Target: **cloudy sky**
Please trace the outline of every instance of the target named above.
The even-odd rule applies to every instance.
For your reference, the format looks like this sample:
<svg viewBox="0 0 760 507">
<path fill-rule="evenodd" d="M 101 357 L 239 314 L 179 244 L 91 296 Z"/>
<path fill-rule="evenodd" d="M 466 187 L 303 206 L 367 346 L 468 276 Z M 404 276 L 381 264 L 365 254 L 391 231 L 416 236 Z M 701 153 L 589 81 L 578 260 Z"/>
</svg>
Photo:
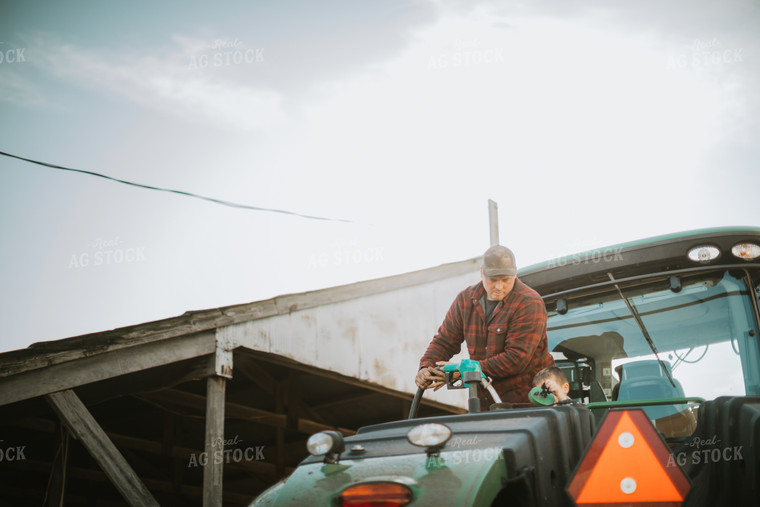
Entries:
<svg viewBox="0 0 760 507">
<path fill-rule="evenodd" d="M 501 242 L 512 247 L 521 266 L 579 251 L 675 231 L 727 225 L 758 225 L 760 82 L 760 3 L 753 1 L 541 1 L 465 1 L 181 2 L 1 1 L 0 9 L 0 151 L 133 182 L 330 220 L 227 207 L 187 196 L 138 188 L 80 173 L 56 170 L 0 155 L 0 274 L 2 289 L 0 350 L 175 316 L 187 311 L 225 306 L 395 274 L 476 257 L 488 247 L 488 198 L 499 204 Z"/>
</svg>

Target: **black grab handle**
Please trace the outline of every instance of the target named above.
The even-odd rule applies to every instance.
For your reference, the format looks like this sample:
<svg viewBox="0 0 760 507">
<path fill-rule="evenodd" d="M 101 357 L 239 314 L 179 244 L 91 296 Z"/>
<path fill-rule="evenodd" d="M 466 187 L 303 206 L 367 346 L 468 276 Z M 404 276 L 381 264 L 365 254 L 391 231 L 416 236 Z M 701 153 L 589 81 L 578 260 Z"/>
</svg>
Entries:
<svg viewBox="0 0 760 507">
<path fill-rule="evenodd" d="M 411 405 L 409 414 L 408 419 L 412 419 L 416 418 L 421 399 L 424 391 L 422 388 L 418 388 Z"/>
</svg>

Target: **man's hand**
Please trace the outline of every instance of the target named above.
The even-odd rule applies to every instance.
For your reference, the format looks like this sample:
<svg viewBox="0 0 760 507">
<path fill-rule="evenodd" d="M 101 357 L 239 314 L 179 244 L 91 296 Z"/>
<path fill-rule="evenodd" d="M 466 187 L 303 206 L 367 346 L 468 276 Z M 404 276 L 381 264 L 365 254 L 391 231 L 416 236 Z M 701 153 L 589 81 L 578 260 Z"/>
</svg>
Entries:
<svg viewBox="0 0 760 507">
<path fill-rule="evenodd" d="M 435 392 L 446 384 L 445 376 L 444 372 L 433 367 L 421 368 L 416 377 L 415 382 L 418 387 L 424 389 L 432 388 Z M 435 366 L 442 366 L 455 363 L 444 361 L 438 361 Z M 453 379 L 456 379 L 460 377 L 460 373 L 456 370 L 452 375 Z"/>
<path fill-rule="evenodd" d="M 438 370 L 434 367 L 426 367 L 419 370 L 415 379 L 415 382 L 418 387 L 422 389 L 427 389 L 432 387 L 436 390 L 445 384 L 445 376 L 443 372 Z"/>
</svg>

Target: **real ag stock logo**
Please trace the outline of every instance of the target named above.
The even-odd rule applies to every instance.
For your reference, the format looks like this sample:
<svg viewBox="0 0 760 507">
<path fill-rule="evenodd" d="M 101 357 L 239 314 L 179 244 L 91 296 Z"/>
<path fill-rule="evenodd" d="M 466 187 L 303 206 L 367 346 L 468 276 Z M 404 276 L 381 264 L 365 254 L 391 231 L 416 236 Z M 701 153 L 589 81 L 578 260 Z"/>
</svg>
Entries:
<svg viewBox="0 0 760 507">
<path fill-rule="evenodd" d="M 311 269 L 346 266 L 362 264 L 382 262 L 385 260 L 384 253 L 384 248 L 377 246 L 368 246 L 363 244 L 359 239 L 355 238 L 339 238 L 332 242 L 327 250 L 321 251 L 313 251 L 309 254 L 308 267 Z"/>
<path fill-rule="evenodd" d="M 236 65 L 265 63 L 264 48 L 246 48 L 238 38 L 233 39 L 215 39 L 210 45 L 211 51 L 190 57 L 189 69 L 204 69 L 210 67 L 218 67 Z"/>
<path fill-rule="evenodd" d="M 720 446 L 721 442 L 715 434 L 712 438 L 706 439 L 695 437 L 686 442 L 684 447 L 688 446 L 689 450 L 683 450 L 675 454 L 670 455 L 666 466 L 671 467 L 678 465 L 683 466 L 688 462 L 694 465 L 736 461 L 743 461 L 743 446 Z"/>
<path fill-rule="evenodd" d="M 687 50 L 677 54 L 671 54 L 668 58 L 668 68 L 687 69 L 699 69 L 740 63 L 744 63 L 743 48 L 732 47 L 728 48 L 721 45 L 717 38 L 707 41 L 697 39 L 687 46 Z"/>
<path fill-rule="evenodd" d="M 198 454 L 194 453 L 190 455 L 187 467 L 192 468 L 200 466 L 203 467 L 210 463 L 215 464 L 223 464 L 257 461 L 262 461 L 266 459 L 263 452 L 265 446 L 251 446 L 243 448 L 240 447 L 230 448 L 225 447 L 237 446 L 243 442 L 237 434 L 234 438 L 224 440 L 220 438 L 216 439 L 211 442 L 211 449 Z"/>
<path fill-rule="evenodd" d="M 590 251 L 553 259 L 548 262 L 547 268 L 559 267 L 571 265 L 590 264 L 598 264 L 603 262 L 607 263 L 612 262 L 623 261 L 622 247 L 598 249 Z"/>
<path fill-rule="evenodd" d="M 25 53 L 25 48 L 7 48 L 5 42 L 0 42 L 0 65 L 5 64 L 26 63 Z"/>
<path fill-rule="evenodd" d="M 71 254 L 68 265 L 69 269 L 73 269 L 135 263 L 146 261 L 145 247 L 128 247 L 124 246 L 124 241 L 118 236 L 109 239 L 98 238 L 88 245 L 88 250 L 80 253 L 75 253 Z"/>
<path fill-rule="evenodd" d="M 25 452 L 26 446 L 6 445 L 3 444 L 4 440 L 0 440 L 0 462 L 9 462 L 22 461 L 26 460 Z"/>
<path fill-rule="evenodd" d="M 467 40 L 461 40 L 459 39 L 454 42 L 449 51 L 443 52 L 437 55 L 431 56 L 428 60 L 428 69 L 464 68 L 483 65 L 487 65 L 500 64 L 504 63 L 503 48 L 485 48 L 479 39 Z"/>
</svg>

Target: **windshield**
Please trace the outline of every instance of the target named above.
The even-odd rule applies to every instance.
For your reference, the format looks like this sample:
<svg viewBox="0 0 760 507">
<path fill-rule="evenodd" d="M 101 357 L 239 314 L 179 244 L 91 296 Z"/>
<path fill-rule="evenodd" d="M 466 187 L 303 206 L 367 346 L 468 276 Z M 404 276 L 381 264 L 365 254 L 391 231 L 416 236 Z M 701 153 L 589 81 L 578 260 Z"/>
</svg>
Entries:
<svg viewBox="0 0 760 507">
<path fill-rule="evenodd" d="M 652 349 L 619 293 L 612 288 L 602 293 L 567 300 L 567 313 L 559 314 L 549 303 L 548 335 L 549 345 L 559 365 L 574 365 L 573 372 L 582 371 L 577 364 L 590 371 L 576 388 L 582 390 L 587 401 L 628 400 L 685 397 L 698 397 L 709 399 L 724 395 L 760 395 L 760 377 L 757 328 L 753 315 L 753 291 L 746 286 L 743 272 L 721 271 L 678 278 L 672 288 L 669 278 L 620 284 L 623 294 L 637 311 L 663 363 L 657 361 Z M 598 396 L 595 400 L 593 386 L 598 386 Z M 663 367 L 672 374 L 672 384 Z"/>
</svg>

